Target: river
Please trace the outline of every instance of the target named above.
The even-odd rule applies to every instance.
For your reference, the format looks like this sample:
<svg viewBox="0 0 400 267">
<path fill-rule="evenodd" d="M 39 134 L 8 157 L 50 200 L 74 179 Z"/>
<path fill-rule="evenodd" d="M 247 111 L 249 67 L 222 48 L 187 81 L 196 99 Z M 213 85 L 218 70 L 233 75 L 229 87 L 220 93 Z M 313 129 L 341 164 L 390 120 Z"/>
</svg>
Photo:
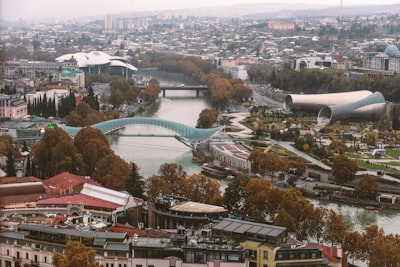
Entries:
<svg viewBox="0 0 400 267">
<path fill-rule="evenodd" d="M 110 138 L 111 148 L 120 156 L 129 162 L 135 162 L 140 169 L 139 173 L 146 178 L 158 172 L 160 165 L 167 163 L 176 163 L 182 166 L 188 174 L 199 173 L 201 169 L 199 165 L 192 162 L 192 154 L 190 149 L 180 142 L 173 138 L 149 137 L 129 137 L 119 136 Z M 205 108 L 210 108 L 209 96 L 202 96 L 196 97 L 196 93 L 191 91 L 168 91 L 165 98 L 160 97 L 155 104 L 146 110 L 143 116 L 165 119 L 185 124 L 189 126 L 195 126 L 199 113 Z M 357 207 L 340 204 L 323 202 L 312 200 L 315 205 L 321 205 L 334 210 L 343 215 L 346 222 L 350 225 L 352 230 L 362 231 L 367 226 L 375 224 L 384 229 L 385 233 L 400 234 L 400 212 L 391 210 L 375 211 L 368 211 L 361 207 Z M 150 76 L 157 77 L 161 84 L 190 84 L 191 81 L 179 75 L 169 74 L 154 72 L 150 72 L 145 74 Z M 134 126 L 130 126 L 121 131 L 128 133 L 135 131 Z M 222 190 L 227 186 L 224 181 L 221 185 Z"/>
</svg>

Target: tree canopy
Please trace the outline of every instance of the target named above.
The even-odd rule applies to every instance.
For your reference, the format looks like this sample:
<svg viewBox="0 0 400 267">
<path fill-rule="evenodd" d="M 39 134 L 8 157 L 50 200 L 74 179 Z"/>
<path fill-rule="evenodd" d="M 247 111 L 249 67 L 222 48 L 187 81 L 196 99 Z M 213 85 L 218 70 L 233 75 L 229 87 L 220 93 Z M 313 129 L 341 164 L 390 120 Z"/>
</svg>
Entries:
<svg viewBox="0 0 400 267">
<path fill-rule="evenodd" d="M 95 260 L 96 252 L 93 248 L 87 248 L 83 243 L 76 241 L 72 241 L 67 243 L 66 247 L 66 251 L 65 255 L 58 253 L 59 252 L 54 253 L 53 258 L 52 264 L 56 267 L 78 267 L 76 266 L 85 267 L 101 267 Z"/>
</svg>

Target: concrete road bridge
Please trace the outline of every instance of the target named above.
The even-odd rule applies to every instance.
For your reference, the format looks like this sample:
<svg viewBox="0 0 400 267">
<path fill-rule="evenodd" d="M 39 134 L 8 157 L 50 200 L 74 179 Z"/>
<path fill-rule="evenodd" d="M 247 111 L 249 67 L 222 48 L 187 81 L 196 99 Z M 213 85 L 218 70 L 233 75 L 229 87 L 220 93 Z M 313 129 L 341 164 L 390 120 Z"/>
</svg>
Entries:
<svg viewBox="0 0 400 267">
<path fill-rule="evenodd" d="M 166 95 L 166 91 L 169 90 L 175 91 L 180 90 L 196 91 L 196 96 L 199 96 L 200 91 L 209 91 L 209 89 L 207 86 L 203 85 L 171 85 L 167 86 L 163 85 L 161 87 L 162 94 L 164 98 Z M 141 89 L 145 89 L 147 87 L 143 85 L 139 85 L 141 86 L 137 86 Z"/>
<path fill-rule="evenodd" d="M 92 127 L 100 130 L 107 135 L 113 134 L 118 135 L 133 136 L 174 137 L 179 141 L 192 148 L 193 148 L 196 143 L 208 139 L 214 134 L 222 129 L 222 127 L 203 129 L 191 127 L 180 123 L 156 118 L 138 117 L 132 117 L 128 118 L 123 118 L 105 121 L 91 126 Z M 169 134 L 146 133 L 128 134 L 117 134 L 117 130 L 124 128 L 129 125 L 148 125 L 162 128 L 168 130 Z M 63 128 L 72 137 L 76 135 L 82 127 L 72 127 L 62 124 L 58 125 Z"/>
</svg>

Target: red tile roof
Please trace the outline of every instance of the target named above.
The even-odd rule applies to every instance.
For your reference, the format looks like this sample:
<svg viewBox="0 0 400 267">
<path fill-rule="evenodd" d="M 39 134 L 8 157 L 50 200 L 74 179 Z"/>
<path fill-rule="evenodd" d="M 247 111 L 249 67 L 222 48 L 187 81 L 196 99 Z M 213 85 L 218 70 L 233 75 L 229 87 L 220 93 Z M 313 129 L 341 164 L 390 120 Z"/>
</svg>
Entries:
<svg viewBox="0 0 400 267">
<path fill-rule="evenodd" d="M 92 207 L 97 207 L 107 209 L 111 209 L 113 210 L 121 206 L 119 205 L 114 203 L 99 199 L 95 198 L 82 194 L 76 194 L 74 195 L 67 195 L 59 197 L 43 199 L 37 201 L 37 206 L 44 205 L 68 205 L 66 204 L 70 203 L 73 205 L 80 205 L 81 203 L 85 206 Z"/>
<path fill-rule="evenodd" d="M 47 179 L 43 181 L 44 186 L 45 184 L 47 194 L 50 196 L 62 195 L 64 194 L 73 193 L 73 189 L 86 183 L 92 184 L 96 185 L 101 186 L 101 184 L 87 176 L 81 176 L 73 174 L 66 172 L 64 172 L 57 175 Z"/>
</svg>

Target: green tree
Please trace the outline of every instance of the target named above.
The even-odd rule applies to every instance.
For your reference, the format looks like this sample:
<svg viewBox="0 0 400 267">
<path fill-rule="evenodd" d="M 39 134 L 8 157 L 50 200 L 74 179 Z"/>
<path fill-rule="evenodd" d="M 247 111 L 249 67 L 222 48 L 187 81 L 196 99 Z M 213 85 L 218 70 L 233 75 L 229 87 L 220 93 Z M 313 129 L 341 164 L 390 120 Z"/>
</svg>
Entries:
<svg viewBox="0 0 400 267">
<path fill-rule="evenodd" d="M 101 267 L 95 260 L 96 252 L 93 248 L 88 248 L 80 242 L 76 241 L 72 241 L 67 243 L 66 247 L 66 251 L 65 255 L 58 253 L 59 252 L 54 253 L 53 258 L 52 264 L 56 267 Z"/>
<path fill-rule="evenodd" d="M 126 187 L 126 191 L 133 196 L 138 198 L 145 199 L 144 193 L 145 191 L 145 182 L 142 177 L 139 173 L 139 169 L 137 165 L 136 164 L 132 162 L 130 165 L 131 173 L 126 182 L 125 187 Z"/>
<path fill-rule="evenodd" d="M 6 172 L 7 177 L 14 177 L 16 176 L 16 172 L 14 163 L 14 159 L 13 150 L 12 152 L 11 148 L 7 154 L 7 157 Z"/>
<path fill-rule="evenodd" d="M 246 179 L 234 179 L 233 181 L 229 182 L 224 192 L 223 199 L 224 206 L 227 208 L 228 212 L 234 215 L 238 216 L 243 217 L 246 215 L 245 201 L 245 193 L 244 189 L 249 180 L 250 179 L 244 178 Z"/>
</svg>

